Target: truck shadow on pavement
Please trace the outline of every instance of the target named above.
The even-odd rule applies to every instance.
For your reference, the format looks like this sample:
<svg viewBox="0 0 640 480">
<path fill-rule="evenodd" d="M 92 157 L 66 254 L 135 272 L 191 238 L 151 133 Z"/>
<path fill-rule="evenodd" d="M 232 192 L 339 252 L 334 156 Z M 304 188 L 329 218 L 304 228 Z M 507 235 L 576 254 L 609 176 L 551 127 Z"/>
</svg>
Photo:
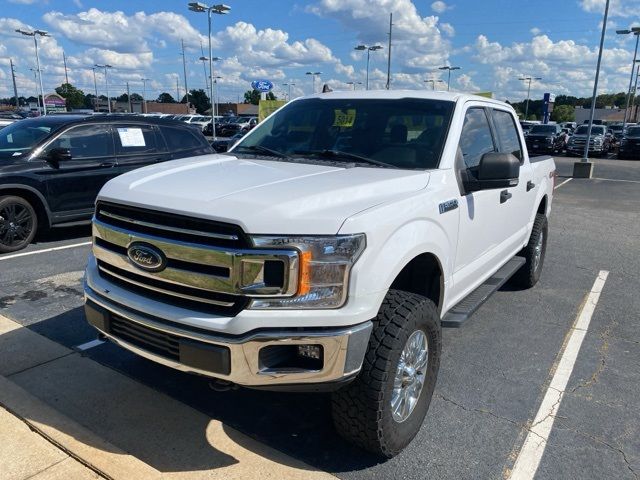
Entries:
<svg viewBox="0 0 640 480">
<path fill-rule="evenodd" d="M 129 453 L 162 472 L 172 472 L 217 469 L 237 463 L 232 453 L 238 446 L 260 456 L 284 465 L 290 460 L 280 451 L 293 458 L 295 468 L 306 468 L 300 461 L 320 470 L 338 472 L 364 469 L 380 463 L 380 459 L 354 447 L 337 436 L 332 425 L 329 395 L 280 393 L 243 389 L 218 392 L 210 388 L 208 379 L 175 371 L 134 355 L 109 342 L 82 353 L 70 355 L 11 377 L 13 381 L 117 447 Z M 95 331 L 85 323 L 83 308 L 77 308 L 31 325 L 27 328 L 70 348 L 96 338 Z"/>
</svg>

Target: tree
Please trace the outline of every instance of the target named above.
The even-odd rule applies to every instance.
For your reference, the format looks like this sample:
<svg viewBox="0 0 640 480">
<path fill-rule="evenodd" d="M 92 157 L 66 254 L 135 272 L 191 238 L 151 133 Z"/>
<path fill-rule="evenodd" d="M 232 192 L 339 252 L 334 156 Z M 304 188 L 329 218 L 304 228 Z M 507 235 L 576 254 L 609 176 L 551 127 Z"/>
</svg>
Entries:
<svg viewBox="0 0 640 480">
<path fill-rule="evenodd" d="M 258 105 L 261 97 L 261 92 L 254 90 L 249 90 L 244 93 L 244 103 L 249 104 Z M 268 92 L 266 96 L 266 100 L 276 100 L 277 98 L 272 92 Z"/>
<path fill-rule="evenodd" d="M 197 113 L 204 114 L 207 110 L 211 108 L 211 103 L 209 97 L 203 89 L 194 90 L 194 89 L 189 91 L 189 101 L 196 109 Z M 182 99 L 180 103 L 187 103 L 186 94 Z"/>
<path fill-rule="evenodd" d="M 573 106 L 567 105 L 556 105 L 551 115 L 551 119 L 559 123 L 564 122 L 570 122 L 575 121 L 575 111 Z"/>
<path fill-rule="evenodd" d="M 84 106 L 84 108 L 90 109 L 94 109 L 95 105 L 95 95 L 91 94 L 87 94 L 85 97 Z"/>
<path fill-rule="evenodd" d="M 175 99 L 169 93 L 165 92 L 162 92 L 158 97 L 156 101 L 159 103 L 176 103 Z"/>
<path fill-rule="evenodd" d="M 83 91 L 78 89 L 72 85 L 64 82 L 61 86 L 55 89 L 56 93 L 66 99 L 66 108 L 83 108 L 85 104 L 85 95 Z"/>
<path fill-rule="evenodd" d="M 141 102 L 143 101 L 143 97 L 140 94 L 136 93 L 132 93 L 131 96 L 131 100 L 135 102 Z"/>
<path fill-rule="evenodd" d="M 129 96 L 125 93 L 116 98 L 116 100 L 117 102 L 128 103 L 129 99 Z"/>
</svg>

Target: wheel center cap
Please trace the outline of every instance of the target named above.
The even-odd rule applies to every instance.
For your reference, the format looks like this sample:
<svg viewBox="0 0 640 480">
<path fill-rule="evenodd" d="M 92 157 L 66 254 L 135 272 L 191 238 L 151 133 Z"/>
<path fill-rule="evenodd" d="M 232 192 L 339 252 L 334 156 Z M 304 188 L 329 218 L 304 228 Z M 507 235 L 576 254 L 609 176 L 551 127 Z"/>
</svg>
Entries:
<svg viewBox="0 0 640 480">
<path fill-rule="evenodd" d="M 413 367 L 409 366 L 405 366 L 404 368 L 402 382 L 403 387 L 405 387 L 411 385 L 415 382 L 416 378 L 416 371 Z"/>
</svg>

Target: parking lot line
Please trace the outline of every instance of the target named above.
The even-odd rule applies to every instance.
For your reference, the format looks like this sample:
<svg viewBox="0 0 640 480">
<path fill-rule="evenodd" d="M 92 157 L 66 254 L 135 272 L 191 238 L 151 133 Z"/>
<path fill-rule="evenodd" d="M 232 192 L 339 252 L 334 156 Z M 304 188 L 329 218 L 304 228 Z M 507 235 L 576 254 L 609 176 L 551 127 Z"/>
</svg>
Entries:
<svg viewBox="0 0 640 480">
<path fill-rule="evenodd" d="M 601 178 L 597 177 L 593 177 L 592 180 L 612 181 L 615 182 L 635 183 L 640 183 L 640 181 L 636 180 L 617 179 Z"/>
<path fill-rule="evenodd" d="M 26 252 L 4 256 L 0 257 L 0 261 L 7 260 L 20 257 L 33 255 L 43 253 L 62 250 L 84 246 L 90 245 L 93 243 L 90 241 L 88 242 L 83 242 L 75 244 L 67 245 L 45 249 Z"/>
<path fill-rule="evenodd" d="M 574 178 L 569 178 L 554 187 L 554 190 L 559 188 L 560 187 L 564 185 L 573 179 Z"/>
<path fill-rule="evenodd" d="M 571 333 L 562 353 L 555 372 L 517 458 L 510 476 L 510 480 L 529 480 L 533 479 L 540 463 L 559 408 L 563 398 L 564 391 L 574 367 L 580 348 L 585 337 L 593 314 L 609 272 L 601 269 L 586 300 L 572 328 Z"/>
<path fill-rule="evenodd" d="M 93 348 L 102 344 L 106 342 L 104 340 L 96 339 L 93 340 L 85 343 L 74 347 L 76 350 L 83 351 Z"/>
</svg>

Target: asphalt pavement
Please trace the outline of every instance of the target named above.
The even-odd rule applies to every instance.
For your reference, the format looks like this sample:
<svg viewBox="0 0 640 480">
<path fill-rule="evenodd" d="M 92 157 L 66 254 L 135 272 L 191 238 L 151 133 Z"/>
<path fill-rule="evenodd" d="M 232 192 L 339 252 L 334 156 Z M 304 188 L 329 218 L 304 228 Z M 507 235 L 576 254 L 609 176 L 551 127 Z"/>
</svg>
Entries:
<svg viewBox="0 0 640 480">
<path fill-rule="evenodd" d="M 31 376 L 28 370 L 7 377 L 49 405 L 74 418 L 122 450 L 137 453 L 134 443 L 154 435 L 153 426 L 132 422 L 130 431 L 117 434 L 112 427 L 118 407 L 102 408 L 99 419 L 92 408 L 80 409 L 74 396 L 87 396 L 93 404 L 116 392 L 87 382 L 87 389 L 64 390 L 64 376 L 99 376 L 90 365 L 100 366 L 171 400 L 167 405 L 178 413 L 187 407 L 209 419 L 215 420 L 249 438 L 318 470 L 346 479 L 395 478 L 508 478 L 534 422 L 572 329 L 599 272 L 609 272 L 559 407 L 536 478 L 637 478 L 640 471 L 640 299 L 637 294 L 640 284 L 640 162 L 596 159 L 594 179 L 571 179 L 572 165 L 578 158 L 557 158 L 559 176 L 550 223 L 547 255 L 541 281 L 531 290 L 518 290 L 508 283 L 487 302 L 462 329 L 443 332 L 443 356 L 434 398 L 422 430 L 412 444 L 397 457 L 384 463 L 341 440 L 332 429 L 328 395 L 271 393 L 244 389 L 222 392 L 211 391 L 206 379 L 169 370 L 105 342 L 83 351 L 85 363 L 65 358 Z M 81 280 L 90 240 L 88 228 L 59 229 L 18 254 L 0 256 L 0 314 L 70 350 L 95 339 L 95 331 L 86 324 L 83 317 Z M 178 456 L 145 455 L 143 460 L 162 472 L 178 472 L 193 468 L 217 468 L 216 463 L 193 464 L 179 461 Z M 192 442 L 205 435 L 205 429 L 199 422 L 189 438 Z M 164 442 L 175 442 L 174 449 L 186 448 L 179 439 L 164 435 Z M 139 411 L 139 418 L 151 419 L 148 411 Z"/>
</svg>

